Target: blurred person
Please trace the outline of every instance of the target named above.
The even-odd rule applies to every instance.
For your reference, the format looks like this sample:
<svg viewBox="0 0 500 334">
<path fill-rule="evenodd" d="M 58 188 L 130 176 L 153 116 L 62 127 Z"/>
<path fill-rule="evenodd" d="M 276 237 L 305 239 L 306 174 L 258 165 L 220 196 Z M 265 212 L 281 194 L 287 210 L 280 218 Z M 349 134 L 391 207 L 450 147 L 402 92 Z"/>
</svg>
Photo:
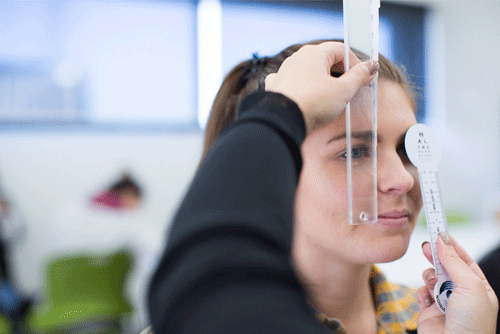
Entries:
<svg viewBox="0 0 500 334">
<path fill-rule="evenodd" d="M 127 291 L 130 295 L 135 312 L 134 327 L 141 327 L 146 323 L 145 288 L 157 261 L 161 247 L 161 240 L 159 231 L 153 227 L 144 210 L 144 191 L 140 185 L 129 172 L 123 172 L 118 178 L 102 189 L 89 196 L 66 203 L 56 212 L 56 225 L 52 230 L 55 237 L 54 246 L 54 256 L 68 255 L 86 252 L 103 254 L 111 253 L 124 248 L 129 249 L 134 255 L 133 266 L 127 281 Z"/>
<path fill-rule="evenodd" d="M 124 173 L 121 178 L 113 184 L 107 189 L 95 196 L 91 200 L 93 205 L 98 208 L 116 210 L 132 210 L 136 209 L 140 206 L 142 199 L 142 192 L 139 186 L 132 178 L 130 174 Z"/>
<path fill-rule="evenodd" d="M 215 99 L 206 129 L 205 147 L 198 171 L 172 225 L 166 250 L 152 280 L 149 292 L 149 309 L 154 333 L 322 333 L 329 329 L 335 333 L 415 333 L 418 325 L 418 333 L 493 333 L 498 302 L 477 266 L 454 240 L 443 233 L 438 242 L 440 260 L 457 285 L 449 302 L 446 317 L 435 305 L 432 295 L 435 273 L 429 268 L 424 276 L 425 286 L 417 291 L 389 283 L 374 263 L 395 261 L 405 253 L 422 204 L 417 171 L 407 158 L 404 147 L 404 137 L 408 128 L 416 123 L 414 94 L 402 71 L 382 56 L 379 61 L 361 63 L 354 53 L 349 55 L 352 68 L 343 73 L 344 45 L 337 42 L 314 41 L 306 45 L 293 45 L 271 58 L 255 57 L 234 67 L 226 77 Z M 347 223 L 345 120 L 344 106 L 379 71 L 378 118 L 378 204 L 380 212 L 377 223 L 353 226 Z M 369 159 L 371 138 L 365 129 L 354 129 L 353 163 L 361 165 Z M 423 254 L 432 261 L 426 246 Z"/>
</svg>

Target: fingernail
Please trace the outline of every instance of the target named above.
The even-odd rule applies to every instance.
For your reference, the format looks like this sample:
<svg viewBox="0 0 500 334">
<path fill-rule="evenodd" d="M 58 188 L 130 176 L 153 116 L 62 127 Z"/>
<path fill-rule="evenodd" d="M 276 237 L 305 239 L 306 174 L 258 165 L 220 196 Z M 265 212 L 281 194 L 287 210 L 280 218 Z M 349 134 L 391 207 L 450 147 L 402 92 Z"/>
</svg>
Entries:
<svg viewBox="0 0 500 334">
<path fill-rule="evenodd" d="M 434 301 L 433 300 L 431 296 L 427 295 L 424 298 L 424 303 L 426 307 L 428 307 L 432 305 Z"/>
<path fill-rule="evenodd" d="M 378 61 L 368 61 L 365 66 L 370 74 L 371 75 L 375 74 L 380 68 Z"/>
<path fill-rule="evenodd" d="M 450 239 L 447 233 L 443 231 L 440 231 L 439 234 L 439 236 L 442 240 L 447 246 L 451 246 L 452 244 Z"/>
<path fill-rule="evenodd" d="M 423 248 L 425 244 L 427 244 L 430 242 L 426 241 L 425 241 L 421 244 L 421 248 Z"/>
<path fill-rule="evenodd" d="M 424 272 L 424 277 L 426 281 L 427 282 L 431 281 L 431 280 L 436 278 L 434 271 L 430 269 L 429 269 Z"/>
</svg>

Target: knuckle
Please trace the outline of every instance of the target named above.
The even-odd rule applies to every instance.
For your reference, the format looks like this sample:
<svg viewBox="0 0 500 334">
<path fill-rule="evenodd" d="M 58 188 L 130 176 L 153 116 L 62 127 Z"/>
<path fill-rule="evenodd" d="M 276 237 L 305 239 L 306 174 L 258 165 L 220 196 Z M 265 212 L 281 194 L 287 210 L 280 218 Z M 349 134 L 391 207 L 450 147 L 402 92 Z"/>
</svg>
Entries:
<svg viewBox="0 0 500 334">
<path fill-rule="evenodd" d="M 485 286 L 481 279 L 478 277 L 472 277 L 469 282 L 469 286 L 475 290 L 485 290 Z"/>
<path fill-rule="evenodd" d="M 301 49 L 302 50 L 305 52 L 308 52 L 312 50 L 313 48 L 314 50 L 314 46 L 309 44 L 304 45 Z"/>
</svg>

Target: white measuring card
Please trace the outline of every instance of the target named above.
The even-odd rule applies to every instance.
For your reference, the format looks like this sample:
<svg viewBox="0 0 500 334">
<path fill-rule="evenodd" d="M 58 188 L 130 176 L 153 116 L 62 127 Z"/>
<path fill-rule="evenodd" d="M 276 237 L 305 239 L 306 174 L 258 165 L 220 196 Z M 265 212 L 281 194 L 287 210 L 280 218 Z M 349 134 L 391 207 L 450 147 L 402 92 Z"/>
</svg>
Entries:
<svg viewBox="0 0 500 334">
<path fill-rule="evenodd" d="M 378 73 L 370 84 L 362 88 L 346 107 L 346 143 L 348 216 L 349 224 L 376 223 L 378 217 L 377 212 L 377 118 Z M 373 60 L 378 62 L 379 16 L 380 0 L 343 0 L 344 39 L 345 49 L 344 63 L 346 72 L 350 67 L 349 62 L 349 54 L 352 49 L 361 61 Z"/>
<path fill-rule="evenodd" d="M 445 314 L 449 297 L 454 289 L 454 285 L 449 276 L 441 264 L 437 255 L 437 241 L 440 231 L 448 232 L 445 212 L 442 204 L 439 186 L 437 169 L 441 154 L 441 149 L 437 137 L 430 127 L 423 124 L 416 124 L 409 128 L 405 137 L 405 148 L 408 156 L 413 165 L 417 167 L 418 171 L 422 195 L 424 203 L 425 213 L 430 239 L 434 266 L 438 279 L 434 289 L 434 296 L 437 306 Z"/>
</svg>

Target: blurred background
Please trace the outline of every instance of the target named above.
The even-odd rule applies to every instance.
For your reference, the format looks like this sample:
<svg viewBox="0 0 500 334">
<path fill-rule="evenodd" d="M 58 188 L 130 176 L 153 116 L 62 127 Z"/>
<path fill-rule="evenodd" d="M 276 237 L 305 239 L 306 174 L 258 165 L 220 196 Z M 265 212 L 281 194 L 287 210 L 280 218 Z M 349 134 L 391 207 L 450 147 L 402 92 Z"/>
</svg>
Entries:
<svg viewBox="0 0 500 334">
<path fill-rule="evenodd" d="M 147 281 L 165 244 L 168 226 L 197 166 L 202 147 L 204 121 L 221 80 L 231 67 L 257 53 L 261 56 L 271 55 L 292 44 L 317 38 L 343 38 L 342 1 L 297 1 L 161 0 L 101 1 L 0 1 L 0 195 L 10 207 L 0 217 L 0 226 L 9 283 L 28 302 L 27 330 L 46 332 L 57 326 L 82 326 L 75 332 L 135 332 L 146 325 L 145 294 Z M 420 93 L 418 119 L 434 128 L 443 144 L 443 156 L 439 171 L 442 195 L 452 233 L 477 261 L 500 241 L 500 63 L 494 57 L 500 53 L 500 2 L 496 0 L 409 0 L 381 2 L 380 52 L 406 69 Z M 421 285 L 421 272 L 429 266 L 420 251 L 420 244 L 429 238 L 422 218 L 405 257 L 393 263 L 380 265 L 393 281 L 416 287 Z M 88 275 L 104 275 L 120 289 L 112 296 L 95 295 L 93 303 L 76 298 L 86 289 L 99 290 Z M 95 285 L 74 287 L 67 281 L 90 281 Z M 17 331 L 14 320 L 4 317 L 8 330 Z M 84 267 L 89 267 L 78 279 L 68 274 Z M 86 324 L 88 319 L 97 319 L 90 330 Z M 109 320 L 120 317 L 111 329 Z"/>
</svg>

